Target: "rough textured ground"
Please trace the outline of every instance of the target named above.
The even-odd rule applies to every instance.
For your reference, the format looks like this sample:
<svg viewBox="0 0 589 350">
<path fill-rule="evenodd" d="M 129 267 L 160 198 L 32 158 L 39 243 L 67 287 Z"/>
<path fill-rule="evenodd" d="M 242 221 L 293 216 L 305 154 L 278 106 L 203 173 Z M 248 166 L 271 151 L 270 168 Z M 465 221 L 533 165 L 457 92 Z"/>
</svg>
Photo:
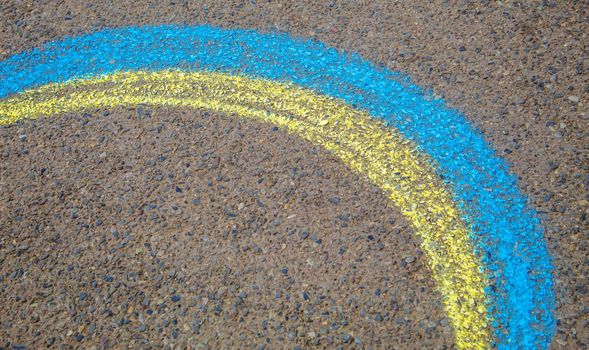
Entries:
<svg viewBox="0 0 589 350">
<path fill-rule="evenodd" d="M 120 109 L 105 116 L 102 112 L 29 122 L 2 130 L 2 211 L 0 226 L 4 228 L 0 247 L 1 305 L 12 315 L 3 314 L 0 329 L 1 346 L 25 345 L 37 349 L 51 342 L 79 347 L 100 346 L 104 342 L 112 346 L 200 345 L 205 348 L 257 348 L 260 344 L 273 348 L 317 345 L 415 348 L 452 346 L 453 336 L 412 231 L 380 189 L 351 174 L 335 157 L 275 128 L 199 111 Z"/>
<path fill-rule="evenodd" d="M 510 162 L 531 202 L 540 212 L 547 230 L 547 239 L 556 264 L 558 333 L 553 343 L 554 348 L 583 348 L 589 344 L 589 291 L 587 277 L 589 271 L 587 218 L 589 203 L 589 166 L 587 137 L 589 84 L 588 80 L 589 60 L 586 44 L 589 36 L 588 6 L 582 2 L 564 1 L 512 2 L 424 2 L 390 3 L 370 1 L 329 1 L 316 3 L 308 1 L 268 1 L 231 2 L 202 1 L 194 4 L 183 1 L 155 2 L 118 1 L 116 5 L 99 2 L 63 1 L 59 2 L 5 1 L 0 5 L 0 16 L 5 19 L 0 26 L 0 58 L 60 37 L 113 26 L 154 23 L 207 23 L 228 27 L 245 27 L 271 31 L 286 31 L 299 36 L 315 38 L 343 50 L 361 53 L 365 58 L 411 75 L 418 84 L 429 87 L 470 118 Z M 18 138 L 17 128 L 2 129 L 2 152 Z M 24 177 L 35 160 L 31 158 L 20 165 L 5 165 Z M 3 175 L 3 186 L 15 188 L 12 178 Z M 112 176 L 120 179 L 126 172 L 114 169 Z M 325 172 L 334 166 L 332 162 L 318 167 Z M 411 280 L 408 287 L 416 291 L 417 283 Z M 338 181 L 334 176 L 326 182 Z"/>
</svg>

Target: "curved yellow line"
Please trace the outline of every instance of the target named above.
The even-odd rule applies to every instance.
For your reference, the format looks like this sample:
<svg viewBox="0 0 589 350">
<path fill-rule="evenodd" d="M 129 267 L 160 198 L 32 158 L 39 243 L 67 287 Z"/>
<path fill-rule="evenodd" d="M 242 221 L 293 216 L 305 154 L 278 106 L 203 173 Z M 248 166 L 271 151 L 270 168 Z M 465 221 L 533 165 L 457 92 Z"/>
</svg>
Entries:
<svg viewBox="0 0 589 350">
<path fill-rule="evenodd" d="M 454 327 L 457 347 L 464 349 L 484 349 L 490 344 L 490 329 L 486 311 L 485 287 L 487 282 L 480 259 L 476 256 L 469 238 L 469 230 L 449 192 L 435 171 L 429 158 L 420 155 L 413 143 L 403 138 L 396 130 L 386 127 L 366 113 L 354 109 L 340 101 L 293 85 L 211 72 L 152 71 L 134 72 L 121 72 L 101 77 L 42 86 L 0 101 L 0 124 L 9 124 L 22 119 L 97 108 L 142 104 L 188 107 L 218 111 L 277 125 L 331 151 L 353 170 L 365 175 L 375 184 L 385 191 L 413 225 L 421 241 L 421 248 L 425 252 L 437 286 L 442 295 L 446 311 Z"/>
</svg>

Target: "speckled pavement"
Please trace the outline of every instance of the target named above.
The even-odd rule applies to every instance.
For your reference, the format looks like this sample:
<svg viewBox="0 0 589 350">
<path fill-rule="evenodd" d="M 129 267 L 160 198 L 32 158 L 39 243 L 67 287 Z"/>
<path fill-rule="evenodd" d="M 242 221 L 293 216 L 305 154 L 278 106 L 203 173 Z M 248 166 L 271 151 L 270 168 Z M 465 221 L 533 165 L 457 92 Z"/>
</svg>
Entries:
<svg viewBox="0 0 589 350">
<path fill-rule="evenodd" d="M 307 82 L 296 72 L 294 83 L 350 102 L 351 109 L 335 119 L 311 117 L 334 114 L 337 103 L 306 92 L 288 104 L 280 95 L 258 95 L 264 90 L 292 88 L 255 82 L 247 86 L 222 76 L 180 77 L 189 83 L 178 97 L 197 96 L 208 89 L 224 92 L 201 102 L 169 103 L 169 81 L 163 90 L 138 86 L 117 90 L 116 85 L 131 84 L 126 76 L 107 78 L 96 86 L 55 88 L 22 98 L 8 96 L 23 89 L 65 79 L 52 73 L 15 73 L 19 66 L 38 64 L 25 56 L 0 69 L 7 104 L 0 105 L 11 124 L 2 128 L 2 265 L 0 303 L 16 317 L 1 317 L 0 332 L 7 348 L 51 346 L 95 348 L 187 346 L 203 348 L 487 348 L 583 348 L 587 342 L 586 219 L 587 203 L 587 54 L 582 43 L 587 34 L 586 8 L 545 3 L 536 5 L 475 3 L 391 5 L 333 2 L 324 5 L 250 2 L 246 4 L 145 4 L 124 2 L 116 7 L 99 3 L 34 5 L 23 2 L 5 2 L 0 9 L 9 22 L 1 29 L 1 59 L 44 43 L 112 27 L 149 24 L 209 24 L 226 28 L 247 28 L 317 40 L 411 78 L 416 90 L 400 77 L 399 94 L 383 85 L 364 87 L 398 102 L 389 119 L 387 100 L 349 98 L 342 85 L 322 85 L 323 77 Z M 483 150 L 458 134 L 449 148 L 439 148 L 451 139 L 434 136 L 442 120 L 458 122 L 459 117 L 481 130 L 488 145 L 507 161 L 529 203 L 497 209 L 476 191 L 498 193 L 494 183 L 506 186 L 501 198 L 520 198 L 500 163 L 479 163 L 489 177 L 489 189 L 476 180 L 470 193 L 466 164 L 451 171 L 464 155 L 451 155 L 465 145 Z M 446 187 L 435 196 L 458 196 L 457 206 L 475 235 L 463 242 L 460 227 L 448 232 L 449 222 L 430 225 L 432 204 L 423 214 L 411 202 L 426 203 L 432 195 L 410 189 Z M 386 139 L 410 150 L 416 141 L 442 175 L 440 181 L 426 169 L 407 177 L 380 178 L 382 163 L 411 175 L 412 152 L 364 153 L 363 146 L 349 141 Z M 443 112 L 422 134 L 418 122 L 393 117 L 417 112 L 403 98 L 442 99 L 457 112 Z M 371 116 L 381 114 L 393 129 L 342 129 L 348 114 L 361 119 L 364 107 Z M 234 56 L 238 47 L 218 51 L 208 41 L 204 64 L 223 71 L 213 60 Z M 259 70 L 259 62 L 230 73 L 267 78 L 277 73 Z M 77 61 L 62 62 L 60 74 L 88 69 Z M 65 105 L 50 99 L 63 95 L 75 102 L 78 95 L 90 104 Z M 103 66 L 101 40 L 88 72 Z M 350 75 L 356 61 L 329 64 Z M 33 113 L 60 116 L 32 121 L 16 121 Z M 430 245 L 453 231 L 450 246 Z M 270 103 L 265 115 L 243 109 Z M 256 57 L 253 42 L 243 41 L 247 57 Z M 282 58 L 270 63 L 280 68 L 289 55 L 276 50 Z M 243 88 L 258 91 L 244 104 Z M 75 55 L 77 44 L 68 44 L 65 55 Z M 103 64 L 125 69 L 112 57 Z M 235 32 L 227 37 L 237 43 L 245 39 Z M 313 98 L 322 103 L 304 113 Z M 47 67 L 58 55 L 38 61 Z M 108 94 L 117 99 L 126 96 L 121 109 Z M 239 100 L 242 107 L 222 107 Z M 163 81 L 163 75 L 140 78 Z M 245 114 L 262 121 L 240 120 Z M 131 62 L 134 51 L 121 57 Z M 195 111 L 187 106 L 218 111 Z M 178 61 L 180 69 L 193 69 Z"/>
</svg>

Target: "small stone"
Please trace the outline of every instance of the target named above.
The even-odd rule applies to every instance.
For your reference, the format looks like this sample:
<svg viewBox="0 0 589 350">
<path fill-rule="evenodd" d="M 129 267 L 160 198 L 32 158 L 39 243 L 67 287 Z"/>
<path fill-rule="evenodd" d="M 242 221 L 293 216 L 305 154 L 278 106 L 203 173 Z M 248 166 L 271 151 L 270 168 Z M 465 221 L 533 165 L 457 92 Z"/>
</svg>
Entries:
<svg viewBox="0 0 589 350">
<path fill-rule="evenodd" d="M 300 239 L 302 240 L 306 239 L 309 235 L 309 232 L 307 231 L 303 231 L 300 235 Z"/>
<path fill-rule="evenodd" d="M 341 198 L 337 196 L 332 196 L 334 197 L 330 197 L 328 200 L 331 204 L 335 204 L 336 205 L 340 203 L 341 202 Z"/>
<path fill-rule="evenodd" d="M 178 295 L 174 295 L 172 296 L 171 297 L 171 301 L 177 303 L 175 302 L 179 302 L 181 299 L 182 298 Z"/>
<path fill-rule="evenodd" d="M 322 242 L 322 240 L 317 237 L 318 236 L 312 235 L 311 238 L 312 241 L 317 244 L 321 244 Z"/>
<path fill-rule="evenodd" d="M 82 292 L 81 294 L 80 292 L 79 299 L 82 301 L 86 300 L 88 295 L 87 294 L 87 293 Z"/>
<path fill-rule="evenodd" d="M 417 259 L 413 256 L 408 256 L 404 258 L 405 262 L 410 263 L 414 262 Z"/>
<path fill-rule="evenodd" d="M 580 102 L 580 98 L 578 96 L 572 95 L 570 96 L 568 96 L 568 100 L 572 101 L 570 102 L 578 103 Z"/>
<path fill-rule="evenodd" d="M 193 332 L 198 334 L 200 330 L 201 324 L 200 320 L 197 319 L 193 321 L 191 327 Z"/>
<path fill-rule="evenodd" d="M 286 275 L 288 274 L 288 270 L 287 268 L 283 268 L 280 270 L 282 274 Z"/>
<path fill-rule="evenodd" d="M 138 119 L 147 118 L 149 118 L 151 115 L 149 111 L 145 109 L 145 107 L 141 105 L 138 105 L 136 111 L 136 115 Z"/>
<path fill-rule="evenodd" d="M 344 343 L 348 343 L 351 342 L 352 338 L 352 336 L 348 333 L 343 333 L 341 337 L 341 338 Z"/>
<path fill-rule="evenodd" d="M 562 346 L 566 346 L 568 344 L 567 341 L 559 337 L 554 340 L 558 343 L 558 344 Z"/>
</svg>

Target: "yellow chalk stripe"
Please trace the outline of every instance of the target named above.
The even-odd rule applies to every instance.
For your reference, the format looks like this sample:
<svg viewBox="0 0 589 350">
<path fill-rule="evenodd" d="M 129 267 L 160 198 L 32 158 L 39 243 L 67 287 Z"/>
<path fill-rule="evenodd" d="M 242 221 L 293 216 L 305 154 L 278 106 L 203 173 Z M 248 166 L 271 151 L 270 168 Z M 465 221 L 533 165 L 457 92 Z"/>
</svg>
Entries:
<svg viewBox="0 0 589 350">
<path fill-rule="evenodd" d="M 121 72 L 95 78 L 48 85 L 24 92 L 0 101 L 0 125 L 13 123 L 21 119 L 99 108 L 143 104 L 192 108 L 212 110 L 274 124 L 332 152 L 353 170 L 365 175 L 375 184 L 385 191 L 412 224 L 421 241 L 421 246 L 426 255 L 437 286 L 442 295 L 446 311 L 454 327 L 457 346 L 462 349 L 485 349 L 491 340 L 484 289 L 486 280 L 480 259 L 476 256 L 469 238 L 469 230 L 449 192 L 435 171 L 429 158 L 420 154 L 413 143 L 403 138 L 396 130 L 386 127 L 363 111 L 355 110 L 341 101 L 294 85 L 211 72 L 192 72 L 166 71 L 152 72 L 140 71 L 136 72 Z"/>
</svg>

